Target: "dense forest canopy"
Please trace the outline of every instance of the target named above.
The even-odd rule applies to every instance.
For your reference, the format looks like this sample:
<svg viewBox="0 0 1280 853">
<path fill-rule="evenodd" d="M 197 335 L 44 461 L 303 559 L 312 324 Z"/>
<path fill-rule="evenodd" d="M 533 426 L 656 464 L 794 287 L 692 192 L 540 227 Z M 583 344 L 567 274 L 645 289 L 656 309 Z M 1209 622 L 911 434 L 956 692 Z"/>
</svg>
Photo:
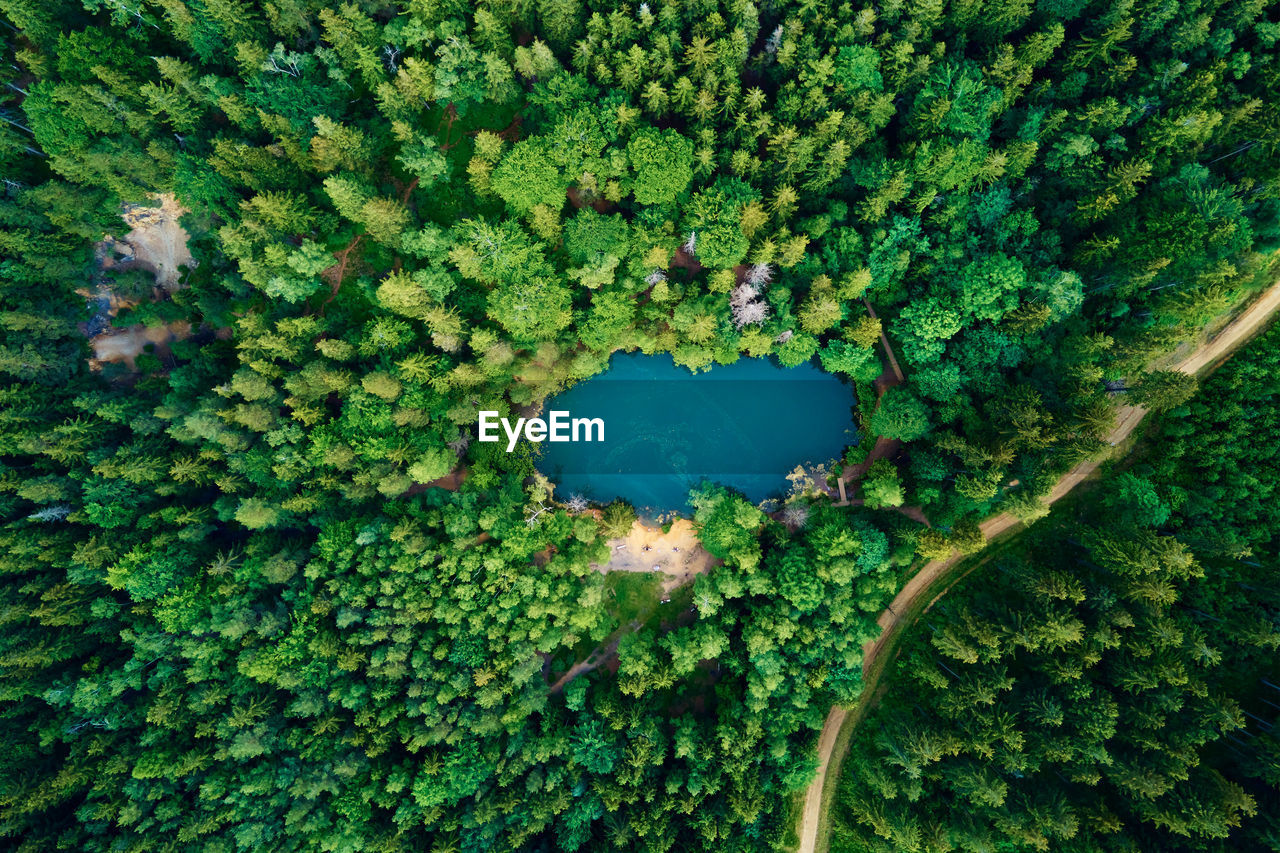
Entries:
<svg viewBox="0 0 1280 853">
<path fill-rule="evenodd" d="M 560 0 L 460 3 L 443 0 L 0 0 L 0 515 L 0 732 L 0 835 L 20 850 L 767 850 L 787 837 L 787 799 L 813 776 L 813 738 L 829 705 L 858 697 L 863 643 L 916 555 L 982 547 L 975 520 L 1002 507 L 1034 516 L 1056 476 L 1100 447 L 1120 400 L 1176 409 L 1194 389 L 1157 362 L 1253 291 L 1280 239 L 1280 11 L 1267 0 L 1002 0 L 873 4 L 678 0 L 625 4 Z M 693 371 L 747 355 L 818 364 L 852 383 L 866 435 L 906 443 L 902 456 L 870 460 L 870 440 L 848 450 L 847 464 L 869 463 L 860 508 L 801 493 L 776 518 L 714 484 L 694 495 L 694 524 L 717 565 L 663 609 L 644 582 L 594 570 L 633 517 L 626 506 L 576 507 L 534 475 L 531 456 L 471 441 L 479 409 L 513 412 L 600 371 L 615 350 L 665 352 Z M 1220 501 L 1161 471 L 1130 496 L 1223 552 L 1255 546 L 1267 510 L 1231 501 L 1263 475 L 1204 461 Z M 181 204 L 193 259 L 177 282 L 153 282 L 102 242 L 157 196 Z M 115 327 L 152 329 L 164 343 L 126 363 L 91 361 L 84 334 L 103 322 L 103 302 Z M 895 351 L 906 379 L 888 390 L 876 380 Z"/>
<path fill-rule="evenodd" d="M 1016 544 L 998 554 L 931 610 L 902 656 L 900 678 L 856 735 L 841 788 L 832 851 L 1037 850 L 1074 851 L 1266 851 L 1280 849 L 1280 666 L 1280 552 L 1273 494 L 1280 480 L 1273 439 L 1280 420 L 1276 381 L 1280 360 L 1279 326 L 1214 375 L 1201 397 L 1171 413 L 1132 467 L 1116 472 L 1064 514 L 1059 509 Z"/>
</svg>

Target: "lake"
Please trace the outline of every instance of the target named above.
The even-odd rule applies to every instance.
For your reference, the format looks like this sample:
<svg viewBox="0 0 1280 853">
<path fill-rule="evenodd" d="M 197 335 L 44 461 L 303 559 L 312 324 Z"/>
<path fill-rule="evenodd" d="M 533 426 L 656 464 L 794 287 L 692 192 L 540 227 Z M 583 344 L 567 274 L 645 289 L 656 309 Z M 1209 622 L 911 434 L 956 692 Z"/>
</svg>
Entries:
<svg viewBox="0 0 1280 853">
<path fill-rule="evenodd" d="M 543 442 L 537 468 L 555 484 L 559 501 L 577 493 L 599 503 L 620 497 L 648 513 L 689 510 L 688 491 L 706 479 L 739 490 L 754 502 L 785 495 L 791 487 L 786 475 L 802 464 L 819 464 L 840 458 L 845 447 L 858 441 L 852 412 L 855 401 L 851 388 L 811 363 L 785 369 L 772 360 L 747 358 L 697 374 L 676 365 L 670 355 L 614 354 L 607 370 L 547 400 L 541 417 L 548 418 L 553 410 L 568 411 L 573 418 L 602 418 L 605 425 L 603 442 Z"/>
</svg>

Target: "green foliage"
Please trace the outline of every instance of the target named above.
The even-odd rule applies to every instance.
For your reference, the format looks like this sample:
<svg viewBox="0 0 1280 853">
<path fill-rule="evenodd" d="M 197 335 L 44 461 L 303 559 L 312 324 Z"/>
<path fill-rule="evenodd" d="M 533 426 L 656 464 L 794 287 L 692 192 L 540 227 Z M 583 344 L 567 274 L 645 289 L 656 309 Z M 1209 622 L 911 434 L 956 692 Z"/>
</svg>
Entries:
<svg viewBox="0 0 1280 853">
<path fill-rule="evenodd" d="M 628 535 L 637 519 L 637 515 L 635 509 L 624 501 L 618 500 L 606 505 L 602 511 L 601 522 L 605 535 L 612 537 L 624 537 Z"/>
<path fill-rule="evenodd" d="M 903 489 L 898 476 L 897 468 L 887 460 L 881 459 L 873 463 L 861 483 L 861 492 L 867 507 L 877 509 L 901 506 L 904 501 Z"/>
<path fill-rule="evenodd" d="M 492 183 L 494 190 L 517 212 L 526 213 L 536 205 L 542 204 L 558 208 L 564 205 L 565 192 L 570 184 L 563 177 L 552 159 L 546 143 L 538 138 L 519 141 L 506 155 L 493 171 Z"/>
<path fill-rule="evenodd" d="M 1280 331 L 1274 326 L 1208 379 L 1200 393 L 1164 419 L 1159 452 L 1146 454 L 1133 473 L 1142 494 L 1139 503 L 1157 515 L 1173 513 L 1161 521 L 1201 553 L 1215 557 L 1247 555 L 1252 552 L 1271 553 L 1276 549 L 1275 497 L 1277 485 L 1274 476 L 1280 409 L 1275 404 L 1277 363 L 1280 359 Z"/>
<path fill-rule="evenodd" d="M 741 262 L 750 247 L 750 240 L 742 233 L 741 218 L 744 205 L 759 198 L 759 194 L 737 179 L 723 179 L 709 188 L 694 194 L 686 209 L 686 221 L 688 229 L 697 235 L 697 250 L 699 259 L 708 266 L 726 268 Z"/>
<path fill-rule="evenodd" d="M 1276 527 L 1265 470 L 1272 429 L 1262 362 L 1236 377 L 1239 400 L 1196 401 L 1190 381 L 1149 367 L 1243 297 L 1277 241 L 1276 27 L 1261 4 L 1134 6 L 1054 1 L 998 7 L 698 2 L 615 6 L 556 0 L 521 4 L 0 0 L 7 39 L 0 47 L 0 619 L 0 834 L 23 850 L 768 850 L 784 843 L 783 805 L 813 774 L 812 741 L 831 702 L 857 699 L 863 651 L 913 549 L 932 556 L 983 547 L 975 516 L 997 506 L 1037 512 L 1022 491 L 1098 447 L 1123 378 L 1181 434 L 1107 501 L 1124 524 L 1161 526 L 1217 560 L 1264 552 Z M 1274 654 L 1274 631 L 1229 574 L 1196 599 L 1184 564 L 1155 565 L 1145 583 L 1103 566 L 1123 541 L 1046 550 L 1089 584 L 1017 582 L 1029 618 L 999 635 L 1000 657 L 965 624 L 942 643 L 988 654 L 977 686 L 922 668 L 919 717 L 973 689 L 969 753 L 920 723 L 890 754 L 930 756 L 894 799 L 888 787 L 860 800 L 890 815 L 907 803 L 939 814 L 870 849 L 959 845 L 1083 849 L 1111 825 L 1158 827 L 1128 848 L 1171 849 L 1170 840 L 1219 836 L 1266 795 L 1225 760 L 1190 761 L 1230 716 L 1214 654 L 1251 643 Z M 900 471 L 878 464 L 861 487 L 873 505 L 922 504 L 936 532 L 890 512 L 865 513 L 820 501 L 781 524 L 723 488 L 699 491 L 695 520 L 716 564 L 662 606 L 600 573 L 609 556 L 591 515 L 556 509 L 529 456 L 471 440 L 480 408 L 512 413 L 602 369 L 615 348 L 669 353 L 694 370 L 752 353 L 844 373 L 870 412 L 883 356 L 907 375 L 869 416 L 868 433 L 909 441 Z M 164 192 L 182 204 L 195 263 L 160 301 L 120 307 L 153 296 L 146 264 L 105 274 L 93 248 L 106 235 L 129 240 L 120 211 Z M 85 339 L 112 324 L 146 320 L 160 342 L 128 363 L 89 363 Z M 996 715 L 1005 665 L 1057 672 L 1025 697 L 1035 720 Z M 1198 643 L 1215 626 L 1155 612 L 1170 595 L 1241 629 L 1246 641 Z M 1177 713 L 1202 718 L 1168 759 L 1152 746 Z M 611 504 L 603 524 L 625 533 L 633 511 Z M 1082 731 L 1086 754 L 1052 738 L 1061 725 Z M 1219 437 L 1232 453 L 1199 454 L 1200 436 Z"/>
<path fill-rule="evenodd" d="M 1186 851 L 1264 848 L 1278 791 L 1253 749 L 1237 748 L 1270 728 L 1276 712 L 1268 697 L 1280 593 L 1273 578 L 1277 555 L 1274 528 L 1256 523 L 1257 498 L 1246 491 L 1218 491 L 1208 502 L 1188 503 L 1185 486 L 1211 469 L 1232 470 L 1255 450 L 1232 440 L 1231 422 L 1245 410 L 1274 418 L 1274 332 L 1211 380 L 1198 402 L 1165 421 L 1162 436 L 1141 455 L 1135 468 L 1104 481 L 1100 500 L 1073 505 L 1066 517 L 1056 512 L 932 606 L 923 630 L 908 640 L 894 685 L 854 736 L 838 807 L 833 850 L 888 850 L 895 840 L 934 828 L 961 845 L 998 844 L 1022 850 L 1062 843 Z M 943 558 L 950 547 L 940 535 L 925 530 L 916 547 L 928 558 Z M 1188 429 L 1194 418 L 1222 418 L 1203 434 Z M 1253 482 L 1266 490 L 1275 486 L 1276 471 L 1270 467 Z M 1105 827 L 1084 819 L 1101 811 L 1110 816 Z M 1245 541 L 1256 546 L 1249 561 L 1238 560 Z M 1206 508 L 1215 516 L 1210 526 L 1200 515 Z"/>
<path fill-rule="evenodd" d="M 635 200 L 641 204 L 660 204 L 672 201 L 687 187 L 692 179 L 693 147 L 690 141 L 671 130 L 660 132 L 646 128 L 632 136 L 626 147 L 627 156 L 635 175 L 632 190 Z"/>
<path fill-rule="evenodd" d="M 869 427 L 873 434 L 906 441 L 917 439 L 929 432 L 928 410 L 924 403 L 906 391 L 894 389 L 885 393 L 871 417 Z"/>
<path fill-rule="evenodd" d="M 820 358 L 824 370 L 834 373 L 844 373 L 859 382 L 864 383 L 871 381 L 879 374 L 880 366 L 873 350 L 859 347 L 841 340 L 833 340 L 820 351 Z"/>
<path fill-rule="evenodd" d="M 1195 377 L 1176 371 L 1156 371 L 1143 376 L 1137 386 L 1131 393 L 1134 402 L 1157 412 L 1165 412 L 1180 406 L 1192 397 L 1197 387 Z"/>
<path fill-rule="evenodd" d="M 518 341 L 549 340 L 571 322 L 571 294 L 563 284 L 548 279 L 531 277 L 496 287 L 489 297 L 489 314 Z"/>
<path fill-rule="evenodd" d="M 722 559 L 732 559 L 737 565 L 747 568 L 753 567 L 759 561 L 759 545 L 756 538 L 756 529 L 764 519 L 764 514 L 740 497 L 719 486 L 708 486 L 690 498 L 695 509 L 694 520 L 699 528 L 699 536 L 704 546 L 712 555 Z"/>
</svg>

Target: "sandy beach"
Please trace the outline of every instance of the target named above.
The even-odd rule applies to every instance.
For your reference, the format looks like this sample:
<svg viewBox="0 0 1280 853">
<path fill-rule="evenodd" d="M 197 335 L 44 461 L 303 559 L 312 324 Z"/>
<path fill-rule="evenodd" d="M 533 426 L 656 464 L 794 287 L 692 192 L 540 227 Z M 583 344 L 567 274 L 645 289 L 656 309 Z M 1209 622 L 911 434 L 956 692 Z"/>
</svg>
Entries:
<svg viewBox="0 0 1280 853">
<path fill-rule="evenodd" d="M 665 595 L 721 562 L 708 553 L 701 545 L 696 535 L 692 522 L 685 519 L 679 519 L 672 523 L 669 532 L 664 533 L 660 527 L 648 526 L 636 520 L 627 536 L 608 540 L 612 555 L 607 564 L 592 564 L 601 574 L 613 571 L 642 572 L 659 572 L 663 574 L 662 588 Z"/>
</svg>

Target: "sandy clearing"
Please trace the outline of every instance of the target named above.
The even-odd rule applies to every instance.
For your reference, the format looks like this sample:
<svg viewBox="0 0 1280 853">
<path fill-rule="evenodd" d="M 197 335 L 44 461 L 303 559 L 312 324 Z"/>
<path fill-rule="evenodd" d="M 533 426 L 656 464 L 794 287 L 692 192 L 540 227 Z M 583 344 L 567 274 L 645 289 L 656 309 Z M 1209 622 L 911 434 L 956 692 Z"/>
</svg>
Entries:
<svg viewBox="0 0 1280 853">
<path fill-rule="evenodd" d="M 117 246 L 123 244 L 132 256 L 132 261 L 117 262 L 117 266 L 133 265 L 155 273 L 157 286 L 171 291 L 178 285 L 180 266 L 193 267 L 194 262 L 188 246 L 190 236 L 180 224 L 180 217 L 188 211 L 170 194 L 154 195 L 159 206 L 126 205 L 122 217 L 131 229 L 122 240 L 116 242 Z"/>
<path fill-rule="evenodd" d="M 184 321 L 177 321 L 161 326 L 147 326 L 139 324 L 120 330 L 110 330 L 94 337 L 90 342 L 94 355 L 93 361 L 101 363 L 124 363 L 132 372 L 137 370 L 135 359 L 149 345 L 153 345 L 160 355 L 168 355 L 168 345 L 174 341 L 187 339 L 191 333 L 191 325 Z"/>
<path fill-rule="evenodd" d="M 1280 306 L 1280 281 L 1276 281 L 1217 335 L 1197 348 L 1170 368 L 1189 374 L 1196 374 L 1218 362 L 1259 331 Z M 879 655 L 902 624 L 899 615 L 906 613 L 946 575 L 946 570 L 962 559 L 959 554 L 949 558 L 927 562 L 908 582 L 878 619 L 882 634 L 864 648 L 864 673 L 870 673 Z M 847 713 L 844 707 L 832 706 L 819 737 L 819 771 L 806 790 L 798 831 L 800 842 L 796 853 L 815 853 L 819 848 L 818 830 L 821 824 L 823 791 L 832 754 Z M 1057 501 L 1090 476 L 1105 459 L 1104 455 L 1076 465 L 1055 484 L 1048 497 L 1050 503 Z M 1113 446 L 1125 441 L 1147 414 L 1146 408 L 1136 406 L 1120 406 L 1117 411 L 1116 424 L 1105 439 Z M 989 540 L 1017 524 L 1018 520 L 1006 513 L 983 520 L 980 527 Z M 863 685 L 863 692 L 874 690 L 876 685 L 868 682 Z M 828 841 L 824 837 L 820 845 L 825 851 Z"/>
<path fill-rule="evenodd" d="M 130 230 L 123 238 L 105 237 L 95 248 L 100 269 L 125 270 L 139 268 L 153 273 L 157 282 L 151 298 L 158 300 L 164 298 L 164 293 L 179 288 L 180 266 L 192 268 L 195 264 L 187 244 L 190 236 L 179 223 L 180 217 L 188 211 L 170 194 L 154 195 L 155 206 L 125 205 L 120 216 Z M 109 325 L 121 310 L 135 306 L 137 302 L 122 298 L 101 282 L 95 291 L 81 290 L 77 292 L 96 306 L 95 315 L 81 327 L 89 337 L 93 355 L 90 364 L 96 368 L 105 363 L 123 363 L 132 371 L 136 371 L 136 358 L 150 345 L 161 355 L 167 355 L 170 342 L 187 339 L 193 331 L 189 322 L 177 321 L 160 326 L 137 324 L 119 330 Z"/>
<path fill-rule="evenodd" d="M 722 562 L 711 555 L 702 547 L 691 520 L 679 519 L 672 523 L 669 532 L 664 533 L 661 528 L 646 525 L 636 520 L 627 536 L 607 540 L 612 555 L 606 564 L 591 564 L 603 574 L 614 571 L 637 572 L 659 572 L 663 574 L 662 589 L 665 595 Z"/>
</svg>

